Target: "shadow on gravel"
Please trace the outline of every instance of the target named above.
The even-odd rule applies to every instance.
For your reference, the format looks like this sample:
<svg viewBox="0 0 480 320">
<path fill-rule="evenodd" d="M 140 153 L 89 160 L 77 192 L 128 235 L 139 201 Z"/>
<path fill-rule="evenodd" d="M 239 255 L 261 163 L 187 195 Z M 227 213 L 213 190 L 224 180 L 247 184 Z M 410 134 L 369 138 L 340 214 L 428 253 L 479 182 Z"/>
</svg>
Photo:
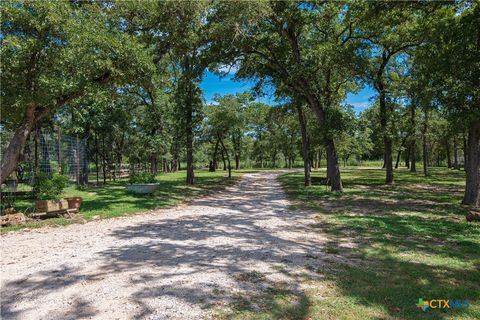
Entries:
<svg viewBox="0 0 480 320">
<path fill-rule="evenodd" d="M 217 313 L 226 318 L 238 312 L 262 312 L 277 318 L 301 319 L 307 315 L 310 304 L 299 284 L 302 277 L 315 276 L 314 270 L 322 263 L 322 241 L 308 238 L 305 232 L 307 226 L 299 221 L 306 218 L 301 212 L 288 210 L 281 187 L 275 181 L 275 175 L 266 175 L 268 181 L 259 181 L 258 177 L 245 179 L 238 185 L 216 196 L 194 201 L 188 208 L 192 210 L 202 206 L 204 214 L 194 213 L 176 218 L 148 221 L 112 231 L 108 236 L 118 240 L 119 245 L 98 253 L 98 258 L 102 263 L 96 274 L 82 275 L 82 271 L 63 266 L 58 270 L 51 270 L 32 275 L 20 283 L 14 282 L 6 283 L 3 289 L 2 317 L 21 319 L 23 311 L 14 307 L 20 300 L 31 299 L 36 295 L 65 289 L 82 281 L 94 280 L 120 273 L 130 273 L 130 285 L 136 289 L 128 298 L 137 308 L 136 318 L 145 318 L 153 316 L 170 316 L 167 310 L 159 310 L 151 307 L 150 300 L 170 298 Z M 95 317 L 96 311 L 80 298 L 65 311 L 85 317 Z M 269 266 L 252 277 L 252 268 L 260 264 Z M 274 267 L 281 268 L 285 281 L 276 280 L 272 275 L 280 273 Z M 225 283 L 216 283 L 214 274 L 225 274 Z M 220 214 L 211 214 L 207 208 L 214 210 L 222 209 Z M 267 224 L 271 219 L 280 221 L 271 227 Z M 290 238 L 282 235 L 296 233 L 296 238 Z M 182 317 L 181 313 L 175 313 L 175 317 Z"/>
</svg>

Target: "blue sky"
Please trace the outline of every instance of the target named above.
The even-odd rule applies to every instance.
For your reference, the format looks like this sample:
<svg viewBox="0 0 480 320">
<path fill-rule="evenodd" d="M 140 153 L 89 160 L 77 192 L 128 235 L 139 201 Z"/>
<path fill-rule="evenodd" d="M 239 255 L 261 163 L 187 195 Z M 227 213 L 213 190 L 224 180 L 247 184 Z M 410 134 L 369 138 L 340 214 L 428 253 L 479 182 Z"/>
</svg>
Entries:
<svg viewBox="0 0 480 320">
<path fill-rule="evenodd" d="M 201 86 L 204 94 L 204 97 L 207 103 L 211 102 L 216 94 L 222 95 L 239 93 L 249 90 L 253 87 L 254 83 L 250 81 L 233 81 L 234 75 L 230 73 L 222 77 L 218 76 L 211 72 L 207 71 L 204 76 Z M 371 87 L 367 86 L 355 94 L 347 94 L 346 102 L 354 106 L 355 111 L 358 113 L 366 109 L 372 103 L 368 100 L 376 94 Z M 273 94 L 258 98 L 258 100 L 267 104 L 275 104 Z"/>
</svg>

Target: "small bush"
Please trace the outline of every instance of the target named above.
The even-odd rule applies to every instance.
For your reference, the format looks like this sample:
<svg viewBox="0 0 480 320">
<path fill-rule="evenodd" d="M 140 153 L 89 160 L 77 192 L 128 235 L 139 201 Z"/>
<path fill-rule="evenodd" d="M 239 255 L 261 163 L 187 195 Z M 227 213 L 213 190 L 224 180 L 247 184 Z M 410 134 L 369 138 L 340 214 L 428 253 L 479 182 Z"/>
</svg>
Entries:
<svg viewBox="0 0 480 320">
<path fill-rule="evenodd" d="M 14 208 L 14 207 L 16 200 L 15 196 L 13 192 L 7 192 L 3 191 L 4 194 L 2 200 L 1 199 L 0 210 L 3 215 L 4 210 L 8 208 Z"/>
<path fill-rule="evenodd" d="M 141 173 L 137 174 L 134 174 L 130 175 L 129 179 L 129 183 L 132 184 L 152 183 L 154 183 L 156 182 L 156 178 L 154 174 L 146 173 Z"/>
<path fill-rule="evenodd" d="M 35 182 L 34 189 L 38 199 L 43 200 L 48 200 L 57 199 L 61 195 L 63 191 L 66 187 L 68 183 L 68 177 L 61 175 L 56 174 L 50 177 L 44 173 L 39 173 L 36 177 Z"/>
</svg>

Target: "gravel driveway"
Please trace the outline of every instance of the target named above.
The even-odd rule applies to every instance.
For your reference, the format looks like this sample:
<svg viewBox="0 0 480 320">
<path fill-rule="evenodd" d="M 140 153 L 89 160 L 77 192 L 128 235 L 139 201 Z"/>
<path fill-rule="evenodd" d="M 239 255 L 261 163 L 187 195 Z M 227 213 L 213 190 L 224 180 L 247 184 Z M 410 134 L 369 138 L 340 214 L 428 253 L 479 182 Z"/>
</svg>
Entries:
<svg viewBox="0 0 480 320">
<path fill-rule="evenodd" d="M 213 309 L 231 302 L 235 297 L 253 295 L 279 283 L 286 285 L 290 290 L 301 293 L 305 289 L 300 284 L 299 278 L 319 266 L 322 262 L 325 239 L 312 229 L 313 215 L 289 209 L 288 203 L 276 178 L 282 171 L 245 174 L 238 184 L 212 196 L 196 200 L 187 205 L 140 215 L 66 226 L 11 233 L 1 237 L 1 319 L 190 319 L 209 318 Z"/>
</svg>

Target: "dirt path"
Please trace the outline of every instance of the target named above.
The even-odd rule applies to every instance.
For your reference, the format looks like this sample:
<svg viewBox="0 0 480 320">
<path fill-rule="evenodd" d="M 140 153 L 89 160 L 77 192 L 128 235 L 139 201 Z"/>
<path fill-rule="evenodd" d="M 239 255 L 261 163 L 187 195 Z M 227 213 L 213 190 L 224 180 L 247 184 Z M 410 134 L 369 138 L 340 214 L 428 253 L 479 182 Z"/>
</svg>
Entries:
<svg viewBox="0 0 480 320">
<path fill-rule="evenodd" d="M 123 218 L 98 221 L 85 224 L 8 234 L 1 237 L 1 305 L 2 319 L 183 319 L 209 318 L 211 310 L 205 306 L 226 303 L 239 296 L 255 294 L 280 283 L 297 292 L 303 291 L 297 277 L 317 267 L 322 261 L 322 250 L 325 240 L 309 228 L 313 218 L 302 212 L 289 210 L 287 201 L 276 178 L 280 172 L 263 172 L 245 175 L 239 184 L 213 196 L 197 200 L 186 206 Z"/>
</svg>

